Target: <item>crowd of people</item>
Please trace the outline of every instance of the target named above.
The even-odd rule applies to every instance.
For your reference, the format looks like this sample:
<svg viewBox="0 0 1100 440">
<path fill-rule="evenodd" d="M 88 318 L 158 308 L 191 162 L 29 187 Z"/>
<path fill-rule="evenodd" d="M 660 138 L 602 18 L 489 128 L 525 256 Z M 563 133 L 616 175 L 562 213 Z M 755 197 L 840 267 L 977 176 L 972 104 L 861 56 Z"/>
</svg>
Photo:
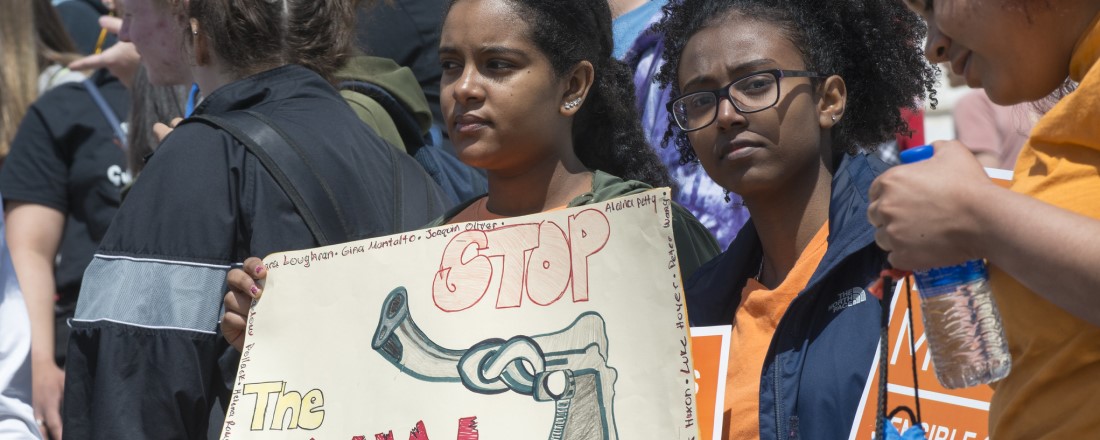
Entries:
<svg viewBox="0 0 1100 440">
<path fill-rule="evenodd" d="M 4 207 L 0 251 L 0 438 L 217 438 L 233 385 L 249 306 L 263 294 L 264 255 L 461 222 L 498 219 L 596 203 L 658 187 L 674 188 L 673 227 L 691 325 L 732 325 L 722 438 L 847 438 L 877 352 L 883 303 L 872 298 L 835 307 L 850 291 L 871 285 L 885 268 L 925 269 L 985 258 L 1013 358 L 1012 374 L 995 384 L 988 420 L 991 438 L 1085 438 L 1100 431 L 1100 417 L 1086 409 L 1100 404 L 1100 271 L 1100 175 L 1100 3 L 1091 0 L 716 0 L 65 0 L 16 0 L 0 5 L 0 190 Z M 931 160 L 891 167 L 874 150 L 912 133 L 912 112 L 935 99 L 939 63 L 981 92 L 986 106 L 1032 105 L 1039 116 L 1025 141 L 996 140 L 959 131 L 960 141 L 936 142 Z M 1010 188 L 996 186 L 981 165 L 1015 166 Z"/>
</svg>

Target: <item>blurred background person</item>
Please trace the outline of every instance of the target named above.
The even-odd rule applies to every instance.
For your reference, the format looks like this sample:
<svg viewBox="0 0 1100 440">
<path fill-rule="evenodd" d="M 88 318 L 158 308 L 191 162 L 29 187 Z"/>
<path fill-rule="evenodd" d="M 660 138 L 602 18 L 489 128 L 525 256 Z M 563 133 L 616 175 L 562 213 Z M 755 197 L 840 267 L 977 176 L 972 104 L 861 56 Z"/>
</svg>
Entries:
<svg viewBox="0 0 1100 440">
<path fill-rule="evenodd" d="M 132 82 L 141 59 L 132 43 L 120 41 L 101 51 L 78 59 L 69 64 L 69 68 L 74 70 L 89 71 L 105 68 L 121 81 L 123 85 L 129 88 Z M 103 29 L 110 35 L 117 35 L 120 31 L 122 19 L 114 16 L 100 16 L 99 22 Z"/>
<path fill-rule="evenodd" d="M 389 111 L 390 115 L 399 128 L 402 117 L 393 113 L 408 113 L 415 118 L 415 127 L 411 131 L 422 130 L 425 123 L 427 128 L 423 141 L 406 137 L 401 143 L 407 153 L 415 158 L 443 190 L 451 205 L 485 194 L 488 190 L 486 172 L 458 161 L 440 106 L 440 82 L 442 73 L 438 52 L 445 2 L 441 0 L 366 0 L 358 3 L 356 32 L 357 48 L 369 57 L 356 56 L 338 76 L 344 80 L 365 81 L 381 86 L 399 102 L 403 108 Z M 365 118 L 359 102 L 354 98 L 352 90 L 343 90 L 343 94 L 367 123 L 375 127 L 392 125 L 390 121 Z M 405 86 L 404 74 L 393 70 L 397 65 L 410 69 L 421 90 L 414 93 Z M 426 98 L 431 119 L 426 121 L 419 107 L 419 98 L 409 99 L 421 94 Z M 378 131 L 387 139 L 384 129 Z"/>
<path fill-rule="evenodd" d="M 57 11 L 65 28 L 76 43 L 77 53 L 84 55 L 94 54 L 97 49 L 104 49 L 110 47 L 117 41 L 117 36 L 110 34 L 104 34 L 98 23 L 98 18 L 103 15 L 108 15 L 115 5 L 116 1 L 92 0 L 53 0 L 53 4 Z"/>
<path fill-rule="evenodd" d="M 0 217 L 0 438 L 9 439 L 40 439 L 39 430 L 31 404 L 31 368 L 30 359 L 31 331 L 26 309 L 4 237 L 4 222 Z"/>
<path fill-rule="evenodd" d="M 716 238 L 721 249 L 726 249 L 750 215 L 740 196 L 726 190 L 707 175 L 697 160 L 683 161 L 671 133 L 679 128 L 668 129 L 670 121 L 666 107 L 670 100 L 668 89 L 654 80 L 664 62 L 661 57 L 665 35 L 648 29 L 663 17 L 662 8 L 668 0 L 609 0 L 609 5 L 616 17 L 613 22 L 614 56 L 626 62 L 632 71 L 637 110 L 647 141 L 661 159 L 673 180 L 673 198 L 696 217 Z"/>
<path fill-rule="evenodd" d="M 62 432 L 60 410 L 63 390 L 65 357 L 68 333 L 67 319 L 73 316 L 84 270 L 119 206 L 120 189 L 129 181 L 124 153 L 121 147 L 121 122 L 128 116 L 129 97 L 122 85 L 108 71 L 100 70 L 92 74 L 88 81 L 56 84 L 65 75 L 52 75 L 55 86 L 36 99 L 26 110 L 14 133 L 5 127 L 5 136 L 11 136 L 10 151 L 0 171 L 0 190 L 5 198 L 6 234 L 16 272 L 21 282 L 32 328 L 33 401 L 35 418 L 44 422 L 43 435 L 60 439 Z M 14 44 L 42 49 L 21 67 L 35 67 L 24 75 L 24 82 L 32 81 L 32 89 L 37 87 L 39 66 L 61 65 L 79 55 L 68 53 L 73 47 L 47 0 L 4 2 L 7 12 L 14 12 L 16 7 L 34 5 L 34 18 L 25 12 L 22 20 L 12 14 L 0 14 L 0 20 L 44 24 L 36 26 L 40 36 Z M 3 23 L 4 34 L 19 27 L 16 23 Z M 4 37 L 5 57 L 11 44 Z M 0 96 L 18 90 L 5 87 Z M 19 66 L 4 62 L 3 70 Z M 47 47 L 45 42 L 54 42 L 55 47 Z M 5 109 L 5 126 L 9 123 Z M 33 46 L 24 43 L 36 40 Z"/>
<path fill-rule="evenodd" d="M 984 167 L 1012 170 L 1032 128 L 1039 117 L 1032 104 L 1028 103 L 1005 106 L 994 104 L 983 90 L 972 90 L 961 97 L 955 105 L 953 115 L 956 138 L 967 146 Z"/>
<path fill-rule="evenodd" d="M 441 124 L 444 119 L 440 107 L 440 80 L 442 73 L 439 63 L 438 50 L 444 10 L 444 0 L 364 0 L 357 12 L 356 41 L 357 47 L 366 54 L 376 57 L 387 58 L 402 66 L 410 68 L 415 76 L 430 106 L 433 120 Z"/>
<path fill-rule="evenodd" d="M 0 165 L 10 149 L 10 145 L 19 124 L 28 108 L 42 93 L 59 84 L 82 80 L 84 75 L 64 67 L 79 56 L 71 39 L 61 24 L 56 12 L 48 0 L 5 1 L 0 6 Z"/>
</svg>

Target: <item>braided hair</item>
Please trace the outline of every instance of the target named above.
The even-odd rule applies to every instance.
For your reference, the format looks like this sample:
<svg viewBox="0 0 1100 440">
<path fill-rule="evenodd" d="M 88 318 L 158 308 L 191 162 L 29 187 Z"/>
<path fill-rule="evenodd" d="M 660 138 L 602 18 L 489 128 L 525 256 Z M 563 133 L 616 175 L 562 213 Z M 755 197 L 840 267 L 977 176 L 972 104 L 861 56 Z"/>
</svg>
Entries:
<svg viewBox="0 0 1100 440">
<path fill-rule="evenodd" d="M 631 70 L 626 64 L 614 58 L 612 54 L 613 45 L 611 12 L 607 1 L 600 0 L 506 0 L 516 11 L 516 15 L 528 25 L 531 41 L 546 56 L 557 75 L 564 75 L 581 61 L 589 61 L 594 67 L 594 82 L 590 92 L 574 119 L 572 136 L 575 154 L 586 167 L 600 170 L 628 180 L 636 180 L 655 186 L 672 186 L 667 170 L 646 139 L 636 110 Z M 448 9 L 459 0 L 452 0 L 448 4 Z"/>
<path fill-rule="evenodd" d="M 832 145 L 837 153 L 854 153 L 859 150 L 873 150 L 899 133 L 912 133 L 901 114 L 901 108 L 916 108 L 918 101 L 927 96 L 935 107 L 935 85 L 938 69 L 928 63 L 923 54 L 922 43 L 926 30 L 925 22 L 898 0 L 684 0 L 672 2 L 664 7 L 665 16 L 654 28 L 664 36 L 663 65 L 657 77 L 658 82 L 669 88 L 673 98 L 679 95 L 678 68 L 683 51 L 691 37 L 704 28 L 723 24 L 731 15 L 737 14 L 775 26 L 801 53 L 808 70 L 843 77 L 848 92 L 845 116 L 831 131 Z M 664 143 L 674 138 L 683 163 L 695 160 L 695 154 L 686 136 L 670 117 Z"/>
</svg>

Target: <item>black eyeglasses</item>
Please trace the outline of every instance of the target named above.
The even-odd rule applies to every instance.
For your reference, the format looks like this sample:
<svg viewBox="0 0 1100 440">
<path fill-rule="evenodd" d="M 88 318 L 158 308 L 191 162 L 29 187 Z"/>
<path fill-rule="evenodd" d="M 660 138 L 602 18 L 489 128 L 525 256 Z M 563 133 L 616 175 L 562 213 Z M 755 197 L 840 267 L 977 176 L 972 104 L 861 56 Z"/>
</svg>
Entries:
<svg viewBox="0 0 1100 440">
<path fill-rule="evenodd" d="M 814 72 L 791 70 L 774 69 L 754 72 L 734 80 L 729 84 L 719 89 L 695 92 L 680 97 L 668 104 L 667 109 L 681 129 L 686 132 L 702 129 L 714 122 L 717 116 L 718 104 L 723 97 L 728 97 L 736 110 L 743 114 L 758 112 L 774 106 L 778 102 L 780 95 L 779 79 L 790 77 L 822 78 L 824 75 Z"/>
</svg>

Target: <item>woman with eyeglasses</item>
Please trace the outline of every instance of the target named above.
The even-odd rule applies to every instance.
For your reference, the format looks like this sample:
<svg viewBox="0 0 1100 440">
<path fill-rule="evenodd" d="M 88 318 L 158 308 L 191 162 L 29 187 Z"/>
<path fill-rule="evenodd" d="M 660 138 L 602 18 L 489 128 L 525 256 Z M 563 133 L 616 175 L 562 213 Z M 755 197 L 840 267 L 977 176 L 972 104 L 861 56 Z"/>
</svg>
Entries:
<svg viewBox="0 0 1100 440">
<path fill-rule="evenodd" d="M 925 27 L 917 16 L 897 1 L 795 0 L 688 0 L 667 7 L 668 16 L 657 26 L 665 35 L 665 65 L 658 80 L 672 87 L 670 129 L 685 160 L 697 159 L 715 182 L 742 196 L 752 218 L 725 252 L 704 266 L 685 285 L 691 325 L 733 325 L 725 399 L 725 439 L 848 438 L 878 344 L 881 304 L 864 290 L 882 270 L 887 256 L 875 246 L 873 231 L 865 216 L 870 184 L 887 166 L 862 152 L 908 129 L 898 109 L 912 106 L 932 90 L 936 71 L 921 56 L 919 42 Z"/>
</svg>

